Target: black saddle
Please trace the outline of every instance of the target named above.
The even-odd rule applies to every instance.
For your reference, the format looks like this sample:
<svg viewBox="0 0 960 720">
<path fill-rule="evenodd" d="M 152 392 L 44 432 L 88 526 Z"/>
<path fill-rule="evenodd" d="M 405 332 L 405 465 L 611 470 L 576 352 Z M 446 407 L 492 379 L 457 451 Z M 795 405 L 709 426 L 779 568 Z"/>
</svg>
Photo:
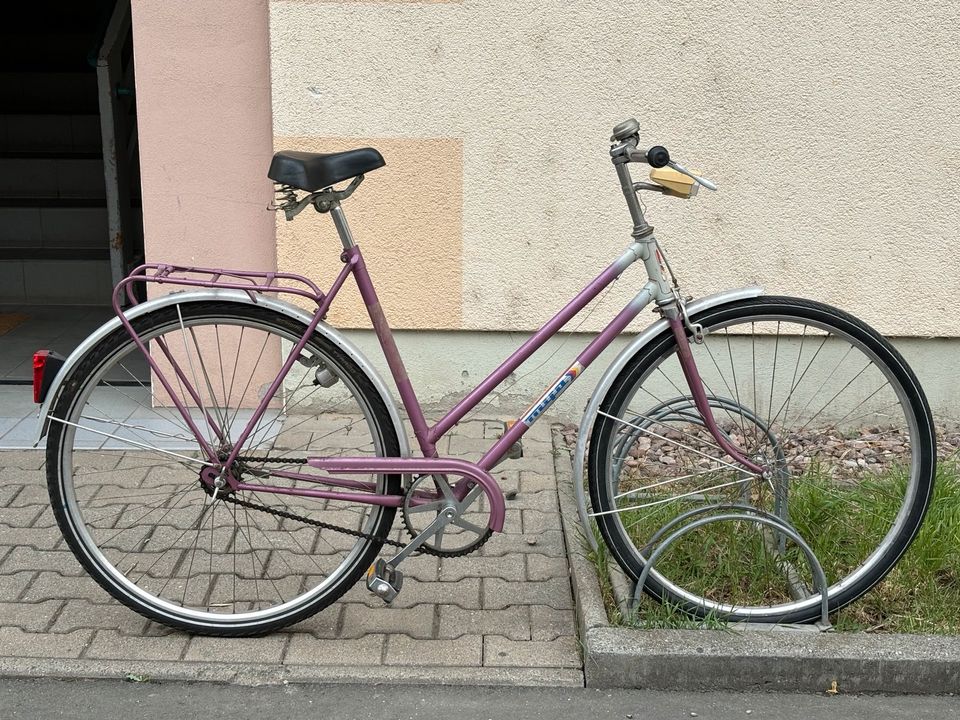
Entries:
<svg viewBox="0 0 960 720">
<path fill-rule="evenodd" d="M 267 176 L 275 182 L 312 192 L 328 187 L 336 183 L 384 166 L 386 162 L 377 150 L 368 147 L 342 152 L 325 154 L 291 151 L 284 151 L 276 153 L 273 158 Z"/>
</svg>

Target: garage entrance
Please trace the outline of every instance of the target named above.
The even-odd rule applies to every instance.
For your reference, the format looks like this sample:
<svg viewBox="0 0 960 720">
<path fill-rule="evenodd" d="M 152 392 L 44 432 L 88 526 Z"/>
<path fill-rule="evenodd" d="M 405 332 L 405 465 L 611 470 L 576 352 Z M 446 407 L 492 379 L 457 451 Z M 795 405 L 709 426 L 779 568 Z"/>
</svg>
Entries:
<svg viewBox="0 0 960 720">
<path fill-rule="evenodd" d="M 109 306 L 112 285 L 144 257 L 137 138 L 135 86 L 129 0 L 49 0 L 45 2 L 15 4 L 5 9 L 0 35 L 0 384 L 23 384 L 31 381 L 31 355 L 36 348 L 45 347 L 65 354 L 112 313 Z"/>
</svg>

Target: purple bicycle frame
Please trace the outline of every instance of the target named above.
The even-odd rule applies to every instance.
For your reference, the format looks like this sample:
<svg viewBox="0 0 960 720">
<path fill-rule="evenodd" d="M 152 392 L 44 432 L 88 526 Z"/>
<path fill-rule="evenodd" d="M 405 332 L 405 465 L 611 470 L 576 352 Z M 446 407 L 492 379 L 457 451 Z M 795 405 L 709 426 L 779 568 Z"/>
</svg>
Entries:
<svg viewBox="0 0 960 720">
<path fill-rule="evenodd" d="M 505 513 L 504 496 L 489 471 L 549 407 L 630 323 L 655 296 L 657 285 L 652 279 L 580 353 L 572 364 L 475 463 L 437 456 L 436 442 L 634 262 L 639 256 L 635 244 L 613 262 L 434 425 L 429 426 L 413 388 L 358 246 L 352 245 L 340 255 L 344 266 L 325 295 L 308 279 L 295 275 L 153 265 L 138 268 L 114 289 L 114 309 L 206 455 L 211 467 L 204 473 L 208 481 L 224 476 L 232 489 L 305 496 L 395 507 L 403 505 L 404 496 L 379 494 L 375 482 L 276 470 L 276 476 L 342 489 L 289 488 L 247 484 L 234 478 L 229 471 L 244 445 L 349 275 L 354 277 L 422 452 L 423 458 L 367 457 L 307 458 L 309 466 L 340 474 L 423 474 L 456 475 L 462 478 L 452 489 L 460 501 L 475 484 L 481 485 L 490 502 L 489 528 L 501 531 Z M 292 292 L 313 299 L 318 307 L 302 338 L 295 344 L 225 460 L 221 461 L 158 365 L 119 308 L 124 289 L 132 300 L 130 284 L 137 281 L 247 290 L 253 300 L 258 292 Z M 718 432 L 681 324 L 678 318 L 667 318 L 680 345 L 679 358 L 697 406 L 710 429 L 731 456 L 756 473 L 764 470 L 747 459 Z M 219 427 L 169 349 L 161 341 L 157 344 L 181 384 L 219 440 L 226 442 L 227 429 Z M 418 492 L 410 499 L 415 505 L 438 499 L 436 493 Z M 293 289 L 275 284 L 277 280 L 292 280 L 304 286 Z M 178 273 L 207 275 L 206 279 L 178 277 Z"/>
</svg>

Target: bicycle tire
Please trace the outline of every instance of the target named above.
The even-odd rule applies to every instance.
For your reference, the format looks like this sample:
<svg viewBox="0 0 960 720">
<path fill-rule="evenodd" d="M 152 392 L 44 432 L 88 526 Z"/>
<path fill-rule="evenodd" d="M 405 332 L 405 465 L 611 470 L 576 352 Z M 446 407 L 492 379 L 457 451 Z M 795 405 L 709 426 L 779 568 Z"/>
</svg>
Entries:
<svg viewBox="0 0 960 720">
<path fill-rule="evenodd" d="M 54 514 L 68 545 L 91 577 L 116 599 L 149 619 L 193 633 L 223 636 L 258 636 L 305 619 L 334 602 L 359 579 L 376 557 L 393 523 L 396 508 L 244 491 L 216 498 L 202 484 L 194 462 L 202 462 L 196 440 L 175 423 L 186 425 L 157 398 L 163 393 L 155 382 L 119 383 L 116 378 L 136 375 L 130 369 L 140 352 L 122 327 L 99 342 L 67 377 L 52 411 L 46 449 L 48 489 Z M 283 395 L 263 417 L 241 455 L 253 457 L 242 466 L 248 481 L 266 476 L 274 484 L 303 482 L 266 474 L 283 470 L 257 458 L 274 455 L 302 470 L 304 457 L 353 446 L 348 453 L 400 456 L 399 438 L 381 397 L 362 369 L 330 340 L 315 332 L 301 355 L 300 379 L 294 385 L 293 370 L 278 394 Z M 207 409 L 232 440 L 269 376 L 261 366 L 264 357 L 276 365 L 307 328 L 302 322 L 260 306 L 219 301 L 183 303 L 147 313 L 131 323 L 155 353 L 161 337 L 186 371 L 191 369 L 205 379 Z M 375 475 L 377 493 L 398 494 L 402 489 L 400 475 Z M 130 405 L 129 399 L 141 403 L 131 416 L 111 420 L 105 407 Z M 308 381 L 319 362 L 336 380 L 329 388 Z M 282 515 L 345 526 L 351 535 Z M 313 407 L 319 390 L 334 397 L 321 411 Z M 262 337 L 262 344 L 242 391 L 241 381 Z M 189 520 L 195 512 L 197 525 L 194 539 Z M 254 511 L 236 500 L 269 508 Z M 204 412 L 195 402 L 190 415 Z M 200 571 L 208 571 L 205 588 Z M 184 526 L 186 535 L 172 538 Z M 361 418 L 343 414 L 353 409 Z M 104 428 L 109 437 L 98 443 Z"/>
<path fill-rule="evenodd" d="M 767 480 L 725 467 L 734 460 L 721 452 L 706 452 L 712 443 L 679 372 L 674 335 L 667 330 L 642 348 L 618 375 L 601 404 L 591 436 L 588 461 L 589 490 L 596 521 L 613 558 L 636 581 L 644 570 L 646 544 L 657 526 L 693 507 L 731 501 L 779 513 L 813 546 L 828 575 L 828 600 L 831 613 L 863 596 L 891 570 L 917 534 L 932 495 L 936 460 L 935 434 L 929 407 L 915 375 L 893 345 L 864 323 L 832 306 L 796 298 L 764 296 L 706 309 L 691 319 L 704 327 L 704 346 L 690 342 L 716 419 L 724 431 L 776 469 Z M 820 602 L 806 571 L 799 584 L 781 535 L 775 543 L 746 524 L 730 523 L 722 529 L 702 527 L 676 543 L 677 561 L 667 562 L 674 550 L 667 550 L 648 576 L 644 591 L 658 601 L 669 602 L 692 616 L 763 622 L 807 622 L 819 618 Z M 790 408 L 791 399 L 821 355 L 841 359 L 808 397 L 793 426 L 784 427 L 804 396 Z M 796 346 L 799 332 L 781 340 L 781 328 L 804 327 L 795 362 L 789 381 L 777 381 L 778 361 Z M 876 393 L 869 398 L 863 373 L 871 366 L 893 408 L 852 417 L 851 413 L 881 405 Z M 861 453 L 873 452 L 866 437 L 904 449 L 875 459 L 838 460 L 850 446 Z M 765 588 L 758 575 L 787 575 L 783 567 L 790 567 L 790 582 L 806 590 L 788 598 L 787 590 Z M 844 395 L 861 398 L 859 407 L 836 420 L 833 431 L 826 420 Z M 720 566 L 730 569 L 731 578 L 706 577 L 701 582 L 678 562 L 713 572 Z M 736 377 L 735 347 L 738 357 L 753 352 L 753 377 Z M 845 387 L 836 374 L 854 356 L 850 373 L 859 366 L 858 355 L 869 362 Z M 805 443 L 822 431 L 826 450 L 804 456 Z M 798 426 L 807 408 L 827 397 L 819 425 L 812 413 Z M 786 414 L 774 394 L 779 386 L 789 387 Z M 749 547 L 750 558 L 738 557 L 729 545 L 736 540 Z M 636 409 L 644 393 L 660 398 L 651 408 Z M 647 441 L 667 450 L 651 462 Z M 651 390 L 666 386 L 675 399 L 664 400 Z M 769 365 L 757 370 L 757 344 Z M 726 371 L 726 359 L 709 348 L 724 348 L 732 373 Z M 682 464 L 674 455 L 696 458 L 678 471 Z M 890 418 L 890 426 L 879 427 L 878 418 Z M 861 535 L 861 520 L 872 534 Z M 639 470 L 626 467 L 631 456 Z M 763 602 L 745 596 L 753 591 Z"/>
</svg>

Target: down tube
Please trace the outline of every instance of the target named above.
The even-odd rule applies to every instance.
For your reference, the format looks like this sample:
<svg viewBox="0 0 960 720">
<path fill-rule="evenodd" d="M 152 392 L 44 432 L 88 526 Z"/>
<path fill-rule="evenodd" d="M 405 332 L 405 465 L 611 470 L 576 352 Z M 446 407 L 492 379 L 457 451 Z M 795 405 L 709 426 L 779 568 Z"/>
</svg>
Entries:
<svg viewBox="0 0 960 720">
<path fill-rule="evenodd" d="M 430 429 L 430 441 L 435 442 L 455 425 L 496 387 L 552 337 L 628 267 L 641 257 L 641 246 L 635 242 L 613 263 L 597 277 L 537 332 L 531 337 L 495 370 Z"/>
<path fill-rule="evenodd" d="M 643 289 L 579 355 L 571 367 L 562 374 L 533 405 L 526 410 L 493 447 L 478 461 L 478 466 L 489 471 L 516 441 L 541 417 L 546 410 L 582 373 L 596 358 L 637 316 L 651 301 L 659 286 L 655 281 L 649 281 Z"/>
</svg>

